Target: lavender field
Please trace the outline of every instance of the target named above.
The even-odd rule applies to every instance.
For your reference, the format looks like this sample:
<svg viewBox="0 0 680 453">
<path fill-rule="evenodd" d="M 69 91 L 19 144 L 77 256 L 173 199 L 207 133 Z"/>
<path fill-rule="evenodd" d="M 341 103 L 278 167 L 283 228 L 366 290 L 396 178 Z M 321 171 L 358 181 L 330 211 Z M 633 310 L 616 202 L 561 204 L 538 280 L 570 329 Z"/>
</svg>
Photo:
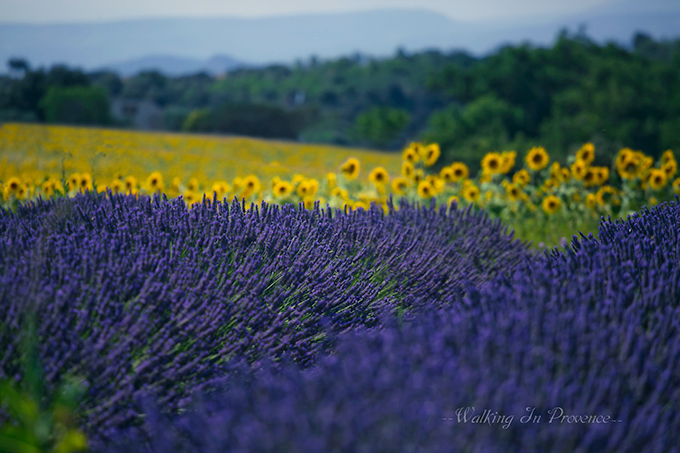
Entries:
<svg viewBox="0 0 680 453">
<path fill-rule="evenodd" d="M 562 249 L 540 254 L 518 239 L 500 222 L 473 208 L 391 201 L 387 213 L 379 206 L 353 210 L 231 203 L 214 199 L 188 207 L 182 199 L 89 192 L 75 197 L 25 202 L 15 211 L 0 208 L 0 379 L 5 379 L 6 402 L 0 412 L 0 448 L 9 451 L 181 452 L 312 451 L 573 451 L 596 452 L 678 451 L 680 427 L 680 200 L 663 203 L 620 221 L 601 220 L 598 237 L 577 235 Z"/>
</svg>

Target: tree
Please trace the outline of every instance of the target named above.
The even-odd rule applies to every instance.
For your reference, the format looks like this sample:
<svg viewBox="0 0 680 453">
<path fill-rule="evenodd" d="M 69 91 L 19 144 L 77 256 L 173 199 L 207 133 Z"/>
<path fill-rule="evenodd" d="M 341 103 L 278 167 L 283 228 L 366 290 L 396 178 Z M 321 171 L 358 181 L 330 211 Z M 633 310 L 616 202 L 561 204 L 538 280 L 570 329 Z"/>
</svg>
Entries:
<svg viewBox="0 0 680 453">
<path fill-rule="evenodd" d="M 52 86 L 40 103 L 45 113 L 45 118 L 48 122 L 57 123 L 86 125 L 91 124 L 105 124 L 110 123 L 109 103 L 107 95 L 104 89 L 100 87 L 71 87 L 65 88 Z"/>
<path fill-rule="evenodd" d="M 355 124 L 356 133 L 360 139 L 368 141 L 372 146 L 385 147 L 395 141 L 408 125 L 410 121 L 410 116 L 406 110 L 386 107 L 375 107 L 358 115 Z"/>
</svg>

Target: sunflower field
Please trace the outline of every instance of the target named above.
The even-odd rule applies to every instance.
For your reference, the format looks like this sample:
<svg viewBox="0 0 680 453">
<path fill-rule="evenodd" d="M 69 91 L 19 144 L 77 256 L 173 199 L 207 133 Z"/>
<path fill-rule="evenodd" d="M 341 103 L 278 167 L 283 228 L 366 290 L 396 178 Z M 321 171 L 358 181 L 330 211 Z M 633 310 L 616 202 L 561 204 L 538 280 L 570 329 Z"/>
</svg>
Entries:
<svg viewBox="0 0 680 453">
<path fill-rule="evenodd" d="M 479 173 L 473 176 L 463 162 L 439 162 L 440 152 L 437 144 L 411 143 L 401 155 L 319 146 L 272 142 L 243 138 L 224 138 L 9 124 L 0 129 L 0 191 L 3 203 L 10 206 L 20 201 L 39 197 L 48 198 L 56 194 L 71 195 L 86 191 L 143 194 L 162 193 L 171 198 L 181 196 L 189 206 L 206 198 L 245 200 L 247 207 L 252 203 L 303 204 L 310 210 L 317 200 L 323 206 L 368 209 L 371 204 L 378 204 L 386 213 L 388 197 L 448 205 L 453 201 L 462 206 L 473 205 L 504 221 L 514 229 L 519 237 L 550 248 L 577 231 L 595 232 L 600 216 L 624 217 L 642 208 L 670 200 L 680 189 L 676 160 L 671 150 L 666 150 L 658 161 L 640 151 L 623 148 L 609 166 L 593 166 L 596 149 L 588 142 L 564 163 L 553 161 L 543 147 L 534 147 L 518 158 L 517 151 L 490 152 L 483 156 Z"/>
<path fill-rule="evenodd" d="M 461 161 L 441 162 L 437 143 L 412 143 L 398 154 L 253 140 L 8 124 L 0 130 L 0 451 L 112 452 L 337 451 L 505 451 L 664 452 L 677 450 L 680 420 L 680 185 L 674 153 L 667 149 L 656 159 L 638 150 L 621 149 L 609 166 L 594 165 L 598 150 L 587 142 L 565 162 L 554 162 L 546 149 L 488 151 L 476 176 Z M 530 241 L 559 246 L 539 250 Z"/>
</svg>

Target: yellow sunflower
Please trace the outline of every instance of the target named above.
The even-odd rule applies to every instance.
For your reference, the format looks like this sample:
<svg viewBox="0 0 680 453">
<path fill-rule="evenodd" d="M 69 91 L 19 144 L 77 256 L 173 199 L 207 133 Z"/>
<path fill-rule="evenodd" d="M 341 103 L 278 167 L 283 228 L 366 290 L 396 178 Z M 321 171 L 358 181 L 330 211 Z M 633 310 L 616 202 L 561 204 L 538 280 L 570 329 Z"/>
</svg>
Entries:
<svg viewBox="0 0 680 453">
<path fill-rule="evenodd" d="M 668 181 L 666 175 L 664 171 L 660 169 L 653 169 L 649 172 L 649 176 L 647 180 L 650 187 L 654 190 L 662 190 L 666 185 Z"/>
<path fill-rule="evenodd" d="M 480 192 L 479 188 L 475 185 L 474 184 L 470 184 L 463 188 L 463 197 L 469 202 L 473 202 L 478 200 L 480 196 Z"/>
<path fill-rule="evenodd" d="M 505 185 L 505 189 L 509 199 L 514 202 L 515 201 L 522 199 L 523 194 L 521 190 L 517 185 L 510 183 Z"/>
<path fill-rule="evenodd" d="M 543 199 L 542 204 L 542 209 L 546 214 L 551 215 L 555 213 L 560 209 L 561 205 L 561 200 L 553 195 L 549 195 Z"/>
<path fill-rule="evenodd" d="M 468 178 L 469 174 L 469 170 L 466 164 L 459 162 L 453 162 L 450 166 L 452 173 L 453 182 L 459 182 Z"/>
<path fill-rule="evenodd" d="M 133 176 L 128 176 L 124 181 L 125 193 L 128 194 L 135 194 L 137 191 L 137 181 L 135 177 Z"/>
<path fill-rule="evenodd" d="M 596 169 L 596 185 L 603 185 L 608 181 L 609 177 L 609 168 L 605 167 L 595 167 Z"/>
<path fill-rule="evenodd" d="M 588 193 L 585 202 L 587 207 L 591 209 L 595 209 L 596 208 L 598 203 L 596 195 L 592 193 Z"/>
<path fill-rule="evenodd" d="M 454 182 L 454 177 L 452 168 L 449 166 L 441 169 L 439 176 L 443 181 L 447 183 L 451 183 Z"/>
<path fill-rule="evenodd" d="M 527 185 L 530 181 L 530 174 L 524 169 L 520 169 L 520 170 L 516 172 L 513 176 L 512 180 L 514 184 L 515 184 L 519 187 L 522 188 Z"/>
<path fill-rule="evenodd" d="M 417 189 L 418 195 L 422 198 L 429 198 L 433 197 L 436 193 L 436 192 L 433 186 L 428 181 L 424 180 L 418 184 Z"/>
<path fill-rule="evenodd" d="M 416 169 L 413 178 L 414 183 L 417 184 L 418 184 L 425 179 L 425 175 L 423 170 L 421 169 Z"/>
<path fill-rule="evenodd" d="M 369 175 L 369 179 L 374 185 L 379 186 L 383 186 L 389 182 L 389 177 L 387 171 L 382 167 L 375 167 Z"/>
<path fill-rule="evenodd" d="M 562 168 L 560 172 L 559 179 L 562 182 L 568 182 L 571 178 L 571 174 L 568 168 Z"/>
<path fill-rule="evenodd" d="M 298 184 L 297 189 L 297 191 L 296 189 L 297 194 L 300 198 L 304 198 L 308 196 L 313 196 L 314 194 L 313 186 L 308 182 L 310 181 L 303 181 Z"/>
<path fill-rule="evenodd" d="M 82 192 L 89 191 L 87 190 L 92 191 L 93 190 L 93 186 L 92 177 L 89 173 L 82 173 L 80 179 L 79 187 Z"/>
<path fill-rule="evenodd" d="M 114 179 L 111 183 L 110 188 L 113 193 L 125 193 L 125 183 L 119 179 Z"/>
<path fill-rule="evenodd" d="M 230 191 L 231 190 L 231 186 L 225 181 L 219 181 L 214 183 L 212 187 L 212 191 L 216 194 L 218 200 L 220 200 L 224 198 Z"/>
<path fill-rule="evenodd" d="M 595 156 L 595 149 L 592 143 L 588 142 L 579 149 L 576 154 L 576 159 L 583 161 L 586 165 L 590 165 L 593 161 Z"/>
<path fill-rule="evenodd" d="M 618 192 L 615 188 L 608 185 L 605 185 L 600 188 L 596 194 L 597 205 L 603 206 L 608 203 L 615 205 L 620 205 L 620 200 L 618 197 Z"/>
<path fill-rule="evenodd" d="M 242 179 L 242 186 L 243 190 L 240 196 L 246 198 L 253 194 L 258 192 L 261 188 L 261 184 L 258 177 L 251 174 Z"/>
<path fill-rule="evenodd" d="M 663 170 L 667 177 L 669 179 L 673 178 L 677 172 L 677 162 L 674 160 L 669 160 L 664 163 L 663 164 L 661 168 Z"/>
<path fill-rule="evenodd" d="M 406 191 L 410 184 L 410 180 L 402 176 L 403 177 L 398 177 L 393 180 L 391 185 L 393 192 L 399 195 L 404 195 Z"/>
<path fill-rule="evenodd" d="M 274 197 L 284 197 L 293 192 L 294 188 L 290 182 L 284 181 L 279 181 L 274 185 L 273 192 Z M 334 190 L 336 189 L 341 190 L 337 186 Z"/>
<path fill-rule="evenodd" d="M 597 175 L 596 171 L 594 167 L 588 167 L 583 178 L 583 181 L 585 185 L 585 187 L 590 187 L 596 185 L 597 181 Z"/>
<path fill-rule="evenodd" d="M 451 195 L 447 201 L 447 205 L 450 205 L 455 202 L 458 206 L 460 203 L 459 197 L 455 195 Z"/>
<path fill-rule="evenodd" d="M 680 194 L 680 178 L 678 178 L 673 181 L 672 185 L 674 193 L 679 194 Z"/>
<path fill-rule="evenodd" d="M 571 166 L 571 174 L 575 180 L 583 180 L 586 174 L 588 169 L 588 165 L 582 161 L 577 159 Z"/>
<path fill-rule="evenodd" d="M 676 160 L 674 156 L 673 151 L 669 149 L 664 152 L 661 158 L 661 161 L 662 165 L 665 164 L 670 161 L 674 161 Z"/>
<path fill-rule="evenodd" d="M 414 147 L 415 144 L 412 143 L 411 146 L 407 147 L 403 152 L 402 156 L 403 160 L 412 164 L 414 164 L 418 162 L 420 158 L 420 154 L 418 152 Z"/>
<path fill-rule="evenodd" d="M 352 180 L 356 179 L 359 174 L 360 168 L 360 163 L 358 159 L 354 158 L 349 158 L 341 167 L 341 171 L 345 176 L 348 180 Z"/>
<path fill-rule="evenodd" d="M 401 171 L 402 176 L 412 180 L 415 174 L 415 168 L 412 162 L 408 161 L 404 161 L 402 164 Z"/>
<path fill-rule="evenodd" d="M 187 188 L 189 191 L 196 192 L 198 191 L 200 186 L 199 182 L 197 178 L 191 178 L 187 184 Z M 232 181 L 234 188 L 234 190 L 237 190 L 237 188 L 240 188 L 241 178 L 237 177 Z"/>
<path fill-rule="evenodd" d="M 424 164 L 427 168 L 435 164 L 441 154 L 440 146 L 436 143 L 432 143 L 424 148 L 423 155 L 422 153 Z"/>
<path fill-rule="evenodd" d="M 532 147 L 528 152 L 525 158 L 526 163 L 531 170 L 537 171 L 541 170 L 547 166 L 549 162 L 549 155 L 543 147 Z"/>
<path fill-rule="evenodd" d="M 516 154 L 517 155 L 516 151 L 505 151 L 501 153 L 501 167 L 498 173 L 505 174 L 510 172 L 515 165 Z"/>
<path fill-rule="evenodd" d="M 481 166 L 484 173 L 491 175 L 499 173 L 502 167 L 502 158 L 500 153 L 496 152 L 491 152 L 486 154 L 483 158 L 481 162 Z"/>
<path fill-rule="evenodd" d="M 147 179 L 147 185 L 150 191 L 156 192 L 157 191 L 162 191 L 164 188 L 163 178 L 161 173 L 156 171 L 152 173 Z"/>
<path fill-rule="evenodd" d="M 6 188 L 5 190 L 9 193 L 16 193 L 19 189 L 21 186 L 21 181 L 19 178 L 15 177 L 10 177 L 6 184 Z"/>
<path fill-rule="evenodd" d="M 626 154 L 624 158 L 619 162 L 617 160 L 617 170 L 620 176 L 625 179 L 634 179 L 639 176 L 640 165 L 641 161 L 636 155 L 632 154 Z"/>
<path fill-rule="evenodd" d="M 70 176 L 68 180 L 68 185 L 69 191 L 79 189 L 81 185 L 81 176 L 79 173 L 75 173 L 71 175 Z"/>
</svg>

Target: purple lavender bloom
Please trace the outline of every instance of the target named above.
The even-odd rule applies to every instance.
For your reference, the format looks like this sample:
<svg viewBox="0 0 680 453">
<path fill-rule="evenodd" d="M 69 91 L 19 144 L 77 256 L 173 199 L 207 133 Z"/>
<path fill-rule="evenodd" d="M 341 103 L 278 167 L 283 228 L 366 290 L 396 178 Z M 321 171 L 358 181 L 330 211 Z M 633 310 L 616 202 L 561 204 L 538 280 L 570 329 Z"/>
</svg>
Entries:
<svg viewBox="0 0 680 453">
<path fill-rule="evenodd" d="M 362 327 L 379 327 L 383 318 L 396 314 L 403 320 L 438 307 L 451 306 L 469 284 L 478 285 L 532 257 L 525 244 L 513 238 L 500 223 L 478 212 L 403 204 L 386 217 L 380 208 L 350 212 L 262 204 L 245 211 L 245 205 L 212 199 L 188 210 L 183 201 L 107 194 L 25 203 L 15 213 L 0 209 L 0 342 L 0 377 L 21 376 L 20 361 L 23 318 L 36 312 L 40 360 L 44 367 L 48 391 L 53 391 L 65 376 L 81 376 L 89 389 L 81 408 L 82 426 L 92 435 L 103 436 L 141 421 L 136 399 L 149 393 L 170 414 L 188 405 L 192 394 L 214 390 L 225 374 L 224 367 L 240 364 L 256 369 L 263 363 L 289 361 L 304 369 L 334 350 L 337 335 Z"/>
</svg>

